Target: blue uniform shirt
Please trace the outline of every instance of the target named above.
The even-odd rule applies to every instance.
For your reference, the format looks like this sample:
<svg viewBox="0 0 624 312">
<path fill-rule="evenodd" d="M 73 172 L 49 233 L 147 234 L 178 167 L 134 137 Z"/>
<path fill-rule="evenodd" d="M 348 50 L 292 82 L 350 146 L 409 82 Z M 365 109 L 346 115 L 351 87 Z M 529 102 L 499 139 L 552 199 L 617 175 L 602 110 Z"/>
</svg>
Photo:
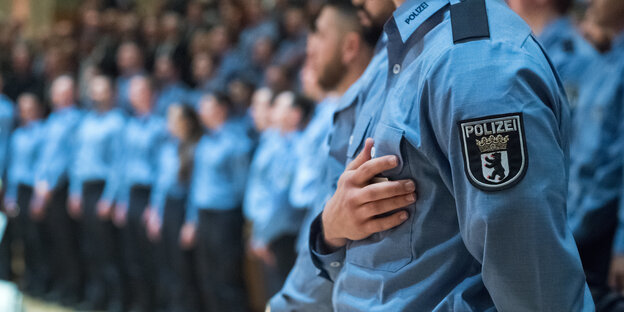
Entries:
<svg viewBox="0 0 624 312">
<path fill-rule="evenodd" d="M 272 145 L 268 147 L 262 146 L 258 148 L 261 152 L 258 156 L 260 170 L 250 171 L 250 178 L 248 182 L 248 189 L 251 193 L 248 200 L 246 193 L 246 201 L 248 213 L 252 216 L 251 220 L 253 224 L 252 243 L 261 246 L 267 246 L 282 235 L 295 234 L 300 230 L 302 212 L 295 210 L 288 200 L 288 196 L 292 182 L 297 159 L 293 152 L 295 143 L 300 139 L 300 132 L 283 134 L 274 132 L 270 140 L 263 140 L 264 145 Z"/>
<path fill-rule="evenodd" d="M 331 129 L 332 117 L 336 107 L 337 98 L 333 97 L 327 97 L 317 105 L 313 116 L 294 147 L 294 152 L 297 158 L 297 163 L 292 186 L 289 195 L 291 204 L 296 208 L 305 209 L 310 209 L 320 194 L 324 181 L 321 175 L 323 171 L 318 169 L 325 166 L 326 152 L 323 148 L 328 138 L 329 133 Z"/>
<path fill-rule="evenodd" d="M 4 95 L 0 94 L 0 181 L 2 181 L 5 173 L 7 161 L 9 141 L 14 124 L 14 105 L 9 98 Z"/>
<path fill-rule="evenodd" d="M 583 86 L 580 91 L 578 113 L 574 115 L 571 148 L 570 184 L 569 201 L 570 224 L 578 243 L 590 242 L 601 236 L 606 228 L 595 225 L 609 223 L 613 215 L 607 211 L 616 206 L 622 191 L 622 159 L 624 131 L 622 120 L 624 111 L 624 34 L 614 41 L 612 51 L 593 62 L 590 70 L 585 74 Z M 616 253 L 624 253 L 624 225 L 619 225 L 614 246 Z M 624 218 L 624 208 L 620 208 L 620 218 Z"/>
<path fill-rule="evenodd" d="M 335 191 L 338 179 L 345 169 L 346 156 L 350 143 L 357 112 L 375 107 L 383 89 L 373 87 L 385 84 L 387 63 L 387 38 L 384 34 L 376 45 L 374 55 L 366 69 L 361 76 L 339 99 L 336 104 L 331 127 L 327 139 L 321 146 L 318 157 L 322 157 L 319 177 L 323 182 L 320 191 L 304 221 L 299 234 L 298 247 L 299 253 L 296 262 L 283 287 L 270 301 L 271 311 L 293 311 L 310 312 L 333 311 L 332 304 L 332 283 L 317 275 L 319 271 L 312 262 L 308 245 L 309 229 L 313 220 L 322 210 L 326 202 Z"/>
<path fill-rule="evenodd" d="M 45 123 L 44 137 L 42 150 L 36 168 L 35 179 L 35 183 L 45 182 L 50 190 L 56 188 L 61 183 L 68 182 L 70 165 L 74 159 L 75 155 L 75 133 L 83 114 L 73 106 L 54 111 L 48 118 Z"/>
<path fill-rule="evenodd" d="M 6 192 L 6 197 L 16 201 L 17 197 L 17 191 L 18 185 L 23 184 L 29 186 L 34 186 L 34 181 L 35 169 L 43 143 L 44 128 L 42 121 L 34 121 L 16 129 L 11 136 L 8 161 Z"/>
<path fill-rule="evenodd" d="M 124 152 L 121 145 L 125 120 L 123 113 L 118 108 L 105 112 L 92 111 L 87 113 L 77 129 L 75 146 L 76 152 L 76 156 L 75 160 L 72 164 L 72 173 L 70 181 L 70 194 L 73 196 L 81 196 L 83 183 L 92 180 L 108 180 L 110 176 L 115 174 L 115 166 Z M 106 187 L 104 193 L 112 191 L 112 188 Z"/>
<path fill-rule="evenodd" d="M 116 83 L 116 106 L 126 113 L 131 115 L 134 111 L 130 102 L 129 97 L 130 81 L 134 78 L 138 76 L 143 75 L 143 72 L 139 72 L 134 74 L 128 75 L 122 75 L 117 78 Z"/>
<path fill-rule="evenodd" d="M 255 149 L 250 166 L 243 204 L 243 212 L 246 219 L 252 221 L 264 213 L 264 209 L 258 209 L 258 204 L 269 202 L 271 194 L 268 185 L 265 185 L 265 179 L 270 173 L 269 171 L 271 166 L 272 158 L 275 154 L 274 150 L 279 147 L 279 134 L 277 130 L 273 129 L 268 129 L 260 135 L 258 147 Z"/>
<path fill-rule="evenodd" d="M 159 91 L 156 97 L 155 106 L 155 114 L 162 116 L 166 116 L 168 111 L 169 106 L 176 103 L 182 103 L 188 99 L 188 91 L 186 87 L 180 82 L 175 82 L 177 83 L 172 83 L 165 86 Z"/>
<path fill-rule="evenodd" d="M 250 162 L 252 145 L 243 128 L 231 118 L 219 129 L 204 135 L 196 147 L 194 169 L 189 196 L 189 203 L 186 216 L 187 222 L 197 222 L 198 209 L 225 210 L 232 210 L 241 207 L 245 189 Z"/>
<path fill-rule="evenodd" d="M 400 226 L 359 241 L 349 241 L 346 247 L 332 254 L 324 255 L 318 253 L 319 223 L 312 225 L 311 246 L 315 262 L 335 281 L 333 298 L 335 311 L 486 311 L 546 310 L 585 311 L 594 309 L 574 240 L 566 224 L 567 156 L 568 111 L 562 86 L 558 84 L 557 76 L 526 24 L 501 1 L 485 0 L 490 35 L 487 39 L 454 44 L 448 0 L 426 2 L 408 0 L 394 12 L 394 17 L 387 23 L 389 68 L 382 109 L 372 116 L 360 112 L 354 129 L 355 155 L 367 137 L 373 137 L 376 142 L 371 157 L 397 155 L 400 165 L 382 175 L 390 180 L 413 179 L 417 184 L 418 201 L 407 208 L 409 219 Z"/>
<path fill-rule="evenodd" d="M 581 84 L 582 77 L 589 66 L 598 56 L 597 52 L 582 36 L 575 28 L 569 17 L 561 17 L 548 24 L 537 38 L 543 46 L 555 67 L 562 81 L 568 97 L 570 106 L 573 111 L 577 107 L 578 95 Z"/>
<path fill-rule="evenodd" d="M 130 189 L 135 185 L 150 186 L 151 188 L 156 180 L 158 169 L 158 158 L 160 149 L 166 138 L 166 124 L 164 118 L 151 114 L 144 116 L 135 116 L 128 119 L 123 134 L 123 140 L 122 144 L 123 154 L 114 175 L 107 182 L 107 189 L 103 195 L 105 199 L 111 200 L 114 195 L 119 203 L 127 204 L 128 202 Z"/>
<path fill-rule="evenodd" d="M 162 219 L 164 215 L 164 209 L 167 198 L 171 197 L 183 199 L 188 191 L 189 183 L 188 181 L 181 181 L 179 178 L 180 162 L 178 151 L 180 141 L 174 138 L 169 138 L 163 145 L 159 153 L 158 162 L 158 174 L 154 189 L 152 190 L 150 202 L 151 206 L 156 209 L 157 212 Z"/>
</svg>

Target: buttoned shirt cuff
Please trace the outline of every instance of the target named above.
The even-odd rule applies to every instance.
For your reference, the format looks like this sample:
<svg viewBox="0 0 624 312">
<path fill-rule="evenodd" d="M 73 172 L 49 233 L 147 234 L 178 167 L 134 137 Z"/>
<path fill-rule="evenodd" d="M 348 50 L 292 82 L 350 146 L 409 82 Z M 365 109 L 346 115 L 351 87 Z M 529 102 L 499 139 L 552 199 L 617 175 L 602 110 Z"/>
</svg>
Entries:
<svg viewBox="0 0 624 312">
<path fill-rule="evenodd" d="M 313 264 L 320 270 L 318 275 L 333 282 L 335 281 L 343 266 L 347 248 L 343 247 L 331 253 L 323 253 L 322 251 L 327 248 L 322 248 L 325 244 L 323 236 L 323 231 L 322 227 L 321 214 L 319 214 L 313 222 L 310 231 L 310 237 L 309 246 Z"/>
</svg>

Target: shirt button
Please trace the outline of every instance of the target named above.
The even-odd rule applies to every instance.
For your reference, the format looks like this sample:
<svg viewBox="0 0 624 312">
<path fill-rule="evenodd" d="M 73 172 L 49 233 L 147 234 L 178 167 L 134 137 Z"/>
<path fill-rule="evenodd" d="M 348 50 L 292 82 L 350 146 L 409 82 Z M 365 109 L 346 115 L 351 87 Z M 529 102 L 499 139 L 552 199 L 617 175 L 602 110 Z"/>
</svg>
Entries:
<svg viewBox="0 0 624 312">
<path fill-rule="evenodd" d="M 335 262 L 331 262 L 330 265 L 331 267 L 336 268 L 341 266 L 341 263 L 337 261 L 333 261 Z"/>
<path fill-rule="evenodd" d="M 398 74 L 399 73 L 401 69 L 401 65 L 399 64 L 395 64 L 393 68 L 393 72 L 394 74 Z"/>
<path fill-rule="evenodd" d="M 353 136 L 352 134 L 349 139 L 349 145 L 352 145 L 354 137 Z"/>
<path fill-rule="evenodd" d="M 372 147 L 370 155 L 371 155 L 371 158 L 375 158 L 376 151 L 375 147 Z"/>
</svg>

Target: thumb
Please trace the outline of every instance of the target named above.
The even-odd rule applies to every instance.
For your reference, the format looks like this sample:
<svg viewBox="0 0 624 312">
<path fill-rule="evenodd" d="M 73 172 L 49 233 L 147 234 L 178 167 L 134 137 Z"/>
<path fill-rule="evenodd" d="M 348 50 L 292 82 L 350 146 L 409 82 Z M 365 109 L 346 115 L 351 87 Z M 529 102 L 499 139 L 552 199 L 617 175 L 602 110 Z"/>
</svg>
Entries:
<svg viewBox="0 0 624 312">
<path fill-rule="evenodd" d="M 346 170 L 353 170 L 357 169 L 363 164 L 367 161 L 371 159 L 371 151 L 373 147 L 375 141 L 371 138 L 367 138 L 369 139 L 366 139 L 365 144 L 363 149 L 353 161 L 347 166 Z"/>
</svg>

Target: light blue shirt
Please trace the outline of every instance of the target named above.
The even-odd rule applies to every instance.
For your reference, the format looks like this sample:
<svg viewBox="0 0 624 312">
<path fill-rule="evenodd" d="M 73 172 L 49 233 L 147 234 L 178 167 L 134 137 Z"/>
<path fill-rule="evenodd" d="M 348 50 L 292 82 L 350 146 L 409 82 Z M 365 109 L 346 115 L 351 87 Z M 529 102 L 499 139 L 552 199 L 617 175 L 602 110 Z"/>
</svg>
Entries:
<svg viewBox="0 0 624 312">
<path fill-rule="evenodd" d="M 82 118 L 82 113 L 76 108 L 72 106 L 55 111 L 49 115 L 45 125 L 43 144 L 42 150 L 36 167 L 35 182 L 46 182 L 50 190 L 54 189 L 61 183 L 68 182 L 70 165 L 74 159 L 75 155 L 75 148 L 76 130 Z"/>
<path fill-rule="evenodd" d="M 144 74 L 143 72 L 139 72 L 134 74 L 128 75 L 122 75 L 117 78 L 116 83 L 116 106 L 129 115 L 133 114 L 134 110 L 130 102 L 129 95 L 130 83 L 133 78 L 140 76 Z"/>
<path fill-rule="evenodd" d="M 579 92 L 584 74 L 593 61 L 598 57 L 598 53 L 582 36 L 577 30 L 569 17 L 561 17 L 548 24 L 537 38 L 544 48 L 559 74 L 567 94 L 571 110 L 574 111 L 577 106 Z"/>
<path fill-rule="evenodd" d="M 14 104 L 9 98 L 2 94 L 0 94 L 0 182 L 4 178 L 7 163 L 8 151 L 10 136 L 13 129 L 15 120 L 14 111 Z"/>
<path fill-rule="evenodd" d="M 338 179 L 344 171 L 351 134 L 355 123 L 356 112 L 376 107 L 383 89 L 374 87 L 385 83 L 388 60 L 387 55 L 387 37 L 383 35 L 376 45 L 374 55 L 366 69 L 361 76 L 338 100 L 336 104 L 327 140 L 323 143 L 317 157 L 322 157 L 321 166 L 317 169 L 323 182 L 318 195 L 311 209 L 304 220 L 299 236 L 297 249 L 299 253 L 296 262 L 282 288 L 270 301 L 271 311 L 291 311 L 312 312 L 333 311 L 332 304 L 332 289 L 333 283 L 319 276 L 319 271 L 312 262 L 308 245 L 310 225 L 314 219 L 322 210 L 326 202 L 333 194 L 336 189 Z"/>
<path fill-rule="evenodd" d="M 6 197 L 16 201 L 17 197 L 17 189 L 20 184 L 30 186 L 34 186 L 35 167 L 37 163 L 43 145 L 44 131 L 43 123 L 40 121 L 34 121 L 16 129 L 11 136 L 10 143 L 10 151 L 8 160 L 6 192 Z"/>
<path fill-rule="evenodd" d="M 613 215 L 607 211 L 616 206 L 622 191 L 622 159 L 624 131 L 622 120 L 624 112 L 624 35 L 620 35 L 614 43 L 611 51 L 593 62 L 586 74 L 579 96 L 579 105 L 573 121 L 571 152 L 569 205 L 570 225 L 578 242 L 590 242 L 602 235 L 604 227 L 596 226 L 608 222 Z M 614 245 L 616 253 L 624 253 L 624 218 L 618 228 Z M 619 218 L 624 217 L 624 205 L 620 204 Z"/>
<path fill-rule="evenodd" d="M 272 133 L 269 138 L 264 140 L 258 148 L 259 152 L 252 162 L 245 200 L 245 206 L 249 219 L 253 224 L 252 243 L 261 246 L 267 246 L 280 237 L 289 234 L 296 234 L 300 228 L 303 214 L 295 209 L 289 202 L 288 197 L 292 182 L 297 159 L 293 152 L 294 146 L 301 136 L 300 132 L 286 134 L 278 133 Z"/>
<path fill-rule="evenodd" d="M 116 172 L 107 183 L 107 189 L 111 186 L 111 191 L 105 192 L 104 196 L 116 196 L 117 202 L 127 204 L 129 199 L 129 193 L 131 188 L 136 185 L 147 186 L 153 187 L 157 177 L 158 169 L 158 160 L 160 149 L 166 138 L 166 124 L 164 119 L 158 116 L 152 114 L 145 116 L 136 116 L 129 118 L 124 129 L 122 146 L 123 150 L 123 157 L 121 157 Z M 111 198 L 103 197 L 110 200 Z"/>
<path fill-rule="evenodd" d="M 178 151 L 180 143 L 176 138 L 169 138 L 161 148 L 158 159 L 158 176 L 154 188 L 151 193 L 151 198 L 150 202 L 151 206 L 155 208 L 161 219 L 164 217 L 164 210 L 166 201 L 168 197 L 173 197 L 183 199 L 188 191 L 189 181 L 182 181 L 179 179 L 180 161 Z"/>
<path fill-rule="evenodd" d="M 564 93 L 552 66 L 531 34 L 530 28 L 501 1 L 485 0 L 490 37 L 482 40 L 453 44 L 449 0 L 440 0 L 427 2 L 408 0 L 395 11 L 394 16 L 386 25 L 389 67 L 381 109 L 371 115 L 361 112 L 357 117 L 353 140 L 358 148 L 349 148 L 348 154 L 357 155 L 366 137 L 373 137 L 376 145 L 372 156 L 397 155 L 400 165 L 382 174 L 390 180 L 411 179 L 417 183 L 418 202 L 405 208 L 409 213 L 408 221 L 395 228 L 358 241 L 349 241 L 346 247 L 325 256 L 318 252 L 319 228 L 318 221 L 312 226 L 311 245 L 314 260 L 334 282 L 334 311 L 560 311 L 593 311 L 594 307 L 573 237 L 566 223 L 568 109 Z M 514 178 L 493 183 L 491 189 L 468 173 L 485 175 L 473 169 L 474 160 L 483 161 L 463 148 L 463 143 L 476 144 L 465 140 L 465 127 L 482 120 L 492 120 L 499 114 L 510 120 L 506 131 L 515 131 L 515 150 L 509 149 L 509 166 L 523 173 L 508 176 Z M 513 129 L 511 115 L 519 126 Z"/>
<path fill-rule="evenodd" d="M 198 210 L 207 209 L 219 211 L 233 210 L 241 207 L 243 199 L 251 157 L 252 144 L 241 126 L 231 119 L 219 129 L 204 135 L 196 147 L 194 172 L 192 177 L 186 218 L 188 222 L 197 222 Z"/>
<path fill-rule="evenodd" d="M 119 160 L 124 152 L 122 145 L 123 131 L 125 123 L 125 118 L 122 112 L 118 109 L 114 109 L 106 112 L 91 111 L 87 113 L 77 129 L 76 134 L 76 156 L 75 160 L 72 164 L 72 173 L 70 181 L 70 194 L 73 196 L 81 196 L 84 182 L 95 180 L 110 180 L 109 176 L 116 174 L 115 171 L 115 165 Z M 104 193 L 112 192 L 113 187 L 105 187 Z M 113 194 L 108 194 L 107 197 L 111 198 Z"/>
<path fill-rule="evenodd" d="M 159 91 L 156 97 L 155 108 L 155 113 L 160 116 L 167 117 L 168 109 L 172 104 L 185 102 L 188 98 L 188 92 L 187 87 L 180 82 L 175 82 L 177 83 L 172 83 L 165 86 Z"/>
<path fill-rule="evenodd" d="M 322 190 L 324 181 L 322 176 L 323 170 L 318 170 L 325 166 L 326 152 L 323 147 L 327 142 L 328 136 L 331 129 L 332 117 L 336 107 L 337 98 L 333 97 L 329 97 L 318 103 L 313 116 L 294 147 L 294 153 L 297 158 L 297 162 L 292 185 L 289 196 L 291 204 L 296 208 L 303 209 L 311 209 Z"/>
</svg>

